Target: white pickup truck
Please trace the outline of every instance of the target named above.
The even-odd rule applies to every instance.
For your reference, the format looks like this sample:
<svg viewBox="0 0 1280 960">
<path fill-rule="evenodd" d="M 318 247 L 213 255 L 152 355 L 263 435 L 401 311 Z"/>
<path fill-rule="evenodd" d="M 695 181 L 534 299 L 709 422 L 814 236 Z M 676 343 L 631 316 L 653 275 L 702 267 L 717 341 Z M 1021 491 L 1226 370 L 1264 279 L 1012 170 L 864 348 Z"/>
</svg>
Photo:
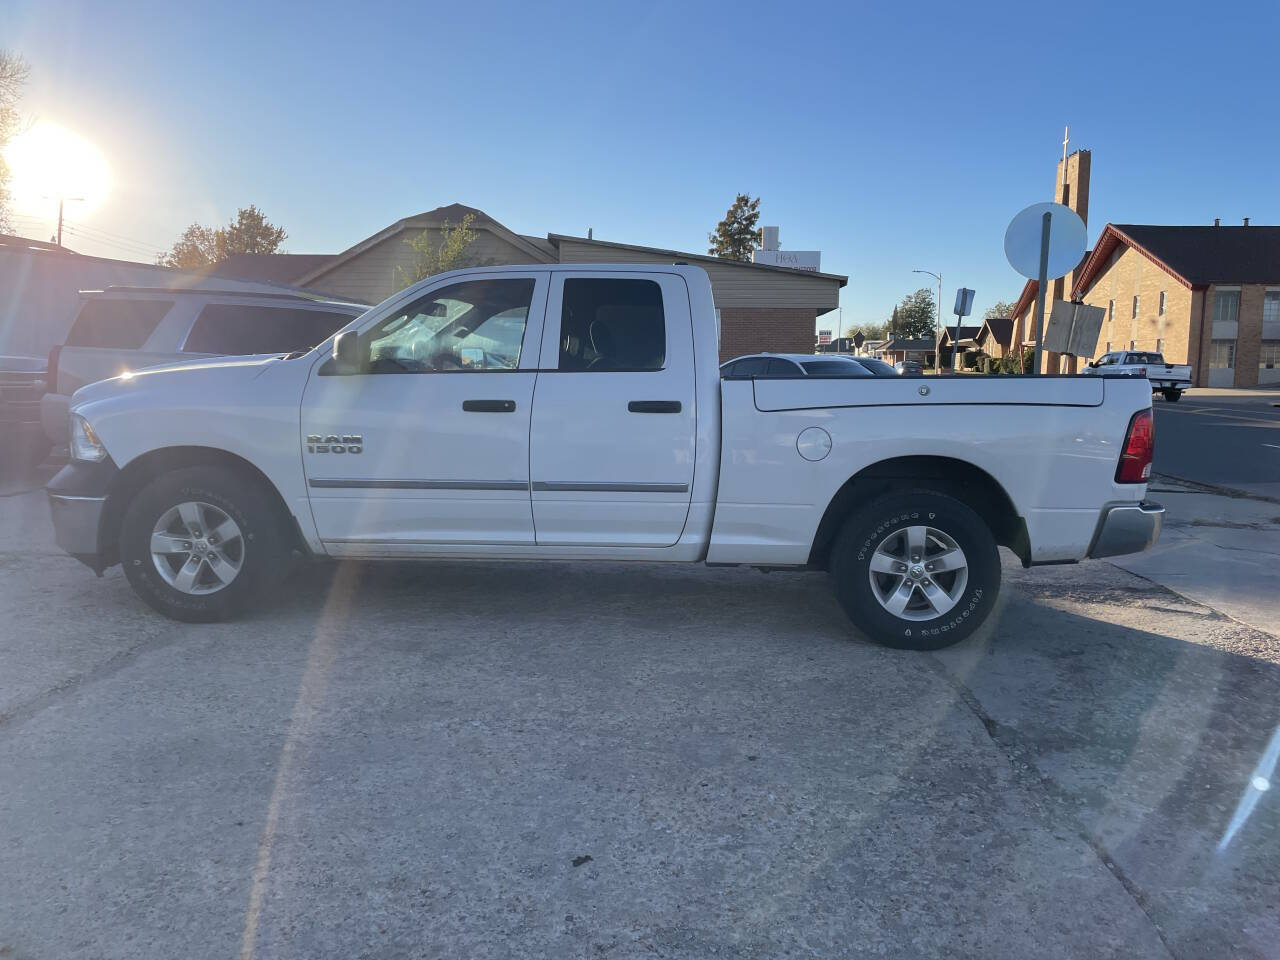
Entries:
<svg viewBox="0 0 1280 960">
<path fill-rule="evenodd" d="M 58 543 L 98 572 L 118 562 L 143 600 L 170 617 L 187 620 L 227 619 L 279 582 L 295 553 L 320 558 L 540 559 L 670 561 L 831 571 L 837 598 L 857 627 L 874 640 L 898 647 L 939 648 L 964 638 L 992 612 L 1001 580 L 997 544 L 1010 548 L 1028 566 L 1144 550 L 1157 538 L 1164 509 L 1144 500 L 1152 452 L 1150 397 L 1145 380 L 1072 377 L 720 378 L 712 288 L 704 271 L 684 264 L 481 267 L 440 275 L 395 294 L 310 352 L 160 366 L 84 387 L 72 398 L 69 464 L 47 486 Z"/>
<path fill-rule="evenodd" d="M 1119 351 L 1106 354 L 1086 366 L 1083 374 L 1107 377 L 1124 377 L 1145 378 L 1150 384 L 1152 393 L 1161 393 L 1167 402 L 1177 402 L 1184 390 L 1191 387 L 1191 366 L 1166 363 L 1161 353 L 1134 351 Z"/>
</svg>

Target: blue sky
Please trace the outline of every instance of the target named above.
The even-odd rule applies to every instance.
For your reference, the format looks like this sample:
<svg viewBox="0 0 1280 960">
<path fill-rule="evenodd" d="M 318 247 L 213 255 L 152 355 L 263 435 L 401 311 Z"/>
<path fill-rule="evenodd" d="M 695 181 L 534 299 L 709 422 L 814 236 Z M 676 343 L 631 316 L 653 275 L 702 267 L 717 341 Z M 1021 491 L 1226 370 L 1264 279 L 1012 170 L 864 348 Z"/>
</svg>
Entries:
<svg viewBox="0 0 1280 960">
<path fill-rule="evenodd" d="M 156 4 L 9 0 L 0 9 L 0 46 L 25 55 L 33 70 L 22 109 L 78 132 L 101 147 L 114 171 L 110 200 L 82 219 L 101 239 L 164 247 L 192 220 L 216 225 L 252 201 L 288 230 L 291 252 L 336 252 L 404 216 L 455 201 L 480 207 L 518 232 L 579 234 L 699 252 L 737 190 L 761 196 L 762 223 L 781 225 L 782 247 L 822 250 L 823 270 L 850 275 L 842 300 L 844 324 L 885 318 L 896 300 L 920 284 L 916 266 L 944 274 L 944 310 L 961 284 L 977 289 L 975 312 L 1018 293 L 1022 282 L 1002 256 L 1003 230 L 1018 209 L 1051 196 L 1063 125 L 1071 124 L 1072 145 L 1093 150 L 1090 242 L 1108 222 L 1280 223 L 1280 131 L 1275 48 L 1280 6 L 1267 2 L 1179 8 L 1172 4 L 757 4 L 305 3 Z M 108 255 L 143 249 L 95 243 L 80 235 L 77 249 Z M 35 236 L 48 225 L 23 220 Z"/>
</svg>

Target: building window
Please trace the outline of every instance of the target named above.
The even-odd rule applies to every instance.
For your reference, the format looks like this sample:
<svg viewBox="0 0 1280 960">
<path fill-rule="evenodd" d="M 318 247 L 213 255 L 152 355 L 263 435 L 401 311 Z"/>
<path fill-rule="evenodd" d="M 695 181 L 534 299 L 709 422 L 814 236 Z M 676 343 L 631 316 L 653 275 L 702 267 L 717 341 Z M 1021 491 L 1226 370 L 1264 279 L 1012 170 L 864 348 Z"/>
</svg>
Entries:
<svg viewBox="0 0 1280 960">
<path fill-rule="evenodd" d="M 1162 354 L 1163 352 L 1163 338 L 1157 338 L 1156 343 L 1156 352 Z"/>
<path fill-rule="evenodd" d="M 1234 369 L 1235 349 L 1236 344 L 1234 340 L 1212 340 L 1209 357 L 1209 368 L 1214 369 Z"/>
<path fill-rule="evenodd" d="M 1134 295 L 1132 299 L 1132 310 L 1131 319 L 1135 319 L 1138 317 L 1139 309 L 1139 295 Z"/>
<path fill-rule="evenodd" d="M 1136 350 L 1136 341 L 1131 339 L 1129 342 L 1128 347 L 1129 350 Z"/>
<path fill-rule="evenodd" d="M 1280 290 L 1267 290 L 1264 295 L 1263 312 L 1263 320 L 1264 324 L 1273 323 L 1280 323 Z"/>
<path fill-rule="evenodd" d="M 1269 370 L 1280 369 L 1280 340 L 1262 340 L 1261 345 L 1259 364 L 1259 370 Z"/>
<path fill-rule="evenodd" d="M 1110 353 L 1112 349 L 1112 341 L 1108 340 L 1105 345 L 1105 353 Z"/>
<path fill-rule="evenodd" d="M 1158 315 L 1162 317 L 1165 315 L 1166 305 L 1166 291 L 1160 291 L 1159 296 L 1158 311 Z"/>
<path fill-rule="evenodd" d="M 1240 294 L 1239 289 L 1220 289 L 1215 292 L 1214 313 L 1214 323 L 1234 323 L 1238 321 Z"/>
</svg>

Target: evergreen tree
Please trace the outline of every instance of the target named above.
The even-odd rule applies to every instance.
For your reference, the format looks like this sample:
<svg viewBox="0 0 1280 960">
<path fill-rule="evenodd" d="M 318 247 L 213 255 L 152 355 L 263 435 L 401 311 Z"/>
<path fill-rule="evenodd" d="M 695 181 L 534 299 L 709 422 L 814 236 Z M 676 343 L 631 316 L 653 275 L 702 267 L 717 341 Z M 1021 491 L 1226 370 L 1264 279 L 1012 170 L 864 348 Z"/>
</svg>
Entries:
<svg viewBox="0 0 1280 960">
<path fill-rule="evenodd" d="M 757 224 L 759 219 L 759 198 L 752 199 L 746 194 L 739 193 L 723 219 L 717 225 L 716 229 L 709 234 L 709 253 L 718 257 L 750 262 L 753 252 L 758 246 Z"/>
</svg>

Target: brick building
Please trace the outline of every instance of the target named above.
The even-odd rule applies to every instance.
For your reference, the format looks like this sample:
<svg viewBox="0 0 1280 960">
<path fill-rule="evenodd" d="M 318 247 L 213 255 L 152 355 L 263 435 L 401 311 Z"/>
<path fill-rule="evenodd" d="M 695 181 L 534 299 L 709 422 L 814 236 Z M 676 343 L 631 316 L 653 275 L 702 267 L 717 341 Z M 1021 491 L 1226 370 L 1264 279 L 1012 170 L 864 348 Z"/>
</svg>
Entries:
<svg viewBox="0 0 1280 960">
<path fill-rule="evenodd" d="M 1107 224 L 1077 277 L 1072 298 L 1106 310 L 1097 354 L 1117 349 L 1151 350 L 1163 353 L 1168 362 L 1191 364 L 1195 386 L 1240 387 L 1280 382 L 1280 226 L 1250 226 L 1246 220 L 1243 226 L 1174 226 Z"/>
<path fill-rule="evenodd" d="M 456 227 L 469 214 L 477 237 L 467 251 L 476 264 L 637 262 L 650 263 L 685 262 L 701 266 L 708 272 L 721 327 L 720 360 L 758 351 L 813 353 L 816 317 L 838 307 L 840 289 L 847 284 L 846 276 L 723 259 L 699 254 L 558 234 L 541 237 L 517 234 L 483 212 L 457 203 L 398 221 L 336 255 L 245 254 L 230 258 L 215 269 L 220 276 L 282 283 L 368 303 L 377 303 L 405 286 L 405 270 L 411 269 L 415 254 L 406 241 L 425 234 L 438 236 L 446 221 Z"/>
<path fill-rule="evenodd" d="M 1067 206 L 1080 216 L 1087 229 L 1089 208 L 1089 193 L 1091 174 L 1091 153 L 1087 150 L 1078 150 L 1057 163 L 1053 201 Z M 1035 340 L 1034 317 L 1038 284 L 1035 280 L 1027 280 L 1013 311 L 1011 343 L 1031 347 Z M 1090 255 L 1087 251 L 1078 266 L 1064 276 L 1049 282 L 1045 302 L 1045 323 L 1055 301 L 1068 299 L 1076 284 L 1076 278 Z M 1076 373 L 1076 358 L 1046 351 L 1042 365 L 1043 373 Z"/>
</svg>

